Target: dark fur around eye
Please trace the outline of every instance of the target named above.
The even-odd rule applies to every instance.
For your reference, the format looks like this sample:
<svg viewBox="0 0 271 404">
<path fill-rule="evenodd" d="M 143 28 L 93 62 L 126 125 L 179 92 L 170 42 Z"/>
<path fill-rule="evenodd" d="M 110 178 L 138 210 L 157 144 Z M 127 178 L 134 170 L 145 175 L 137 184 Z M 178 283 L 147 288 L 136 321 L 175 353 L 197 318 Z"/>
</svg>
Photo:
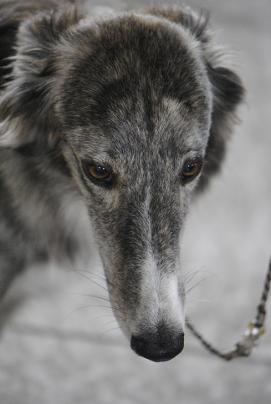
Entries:
<svg viewBox="0 0 271 404">
<path fill-rule="evenodd" d="M 82 163 L 82 168 L 84 173 L 86 177 L 96 185 L 101 186 L 105 188 L 112 188 L 114 185 L 116 181 L 116 176 L 110 166 L 105 164 L 97 163 L 93 161 L 89 160 L 83 160 Z"/>
<path fill-rule="evenodd" d="M 183 165 L 180 176 L 181 180 L 181 184 L 184 185 L 192 181 L 198 176 L 201 171 L 203 163 L 202 159 L 197 157 L 195 158 L 191 158 L 186 160 Z"/>
</svg>

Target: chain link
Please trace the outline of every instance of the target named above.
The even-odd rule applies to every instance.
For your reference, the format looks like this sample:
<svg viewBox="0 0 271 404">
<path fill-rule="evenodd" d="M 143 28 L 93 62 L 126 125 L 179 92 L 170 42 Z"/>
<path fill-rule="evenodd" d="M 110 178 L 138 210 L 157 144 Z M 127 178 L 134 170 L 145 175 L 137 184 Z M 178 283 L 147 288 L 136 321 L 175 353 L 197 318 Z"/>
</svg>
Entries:
<svg viewBox="0 0 271 404">
<path fill-rule="evenodd" d="M 210 343 L 201 335 L 190 321 L 188 318 L 186 321 L 187 327 L 192 333 L 201 343 L 205 347 L 207 351 L 216 356 L 224 360 L 229 361 L 233 359 L 242 357 L 246 357 L 250 356 L 260 337 L 265 334 L 265 329 L 266 307 L 269 294 L 270 290 L 271 280 L 271 260 L 270 258 L 268 270 L 266 275 L 262 293 L 259 304 L 257 307 L 256 315 L 254 320 L 248 324 L 248 326 L 243 335 L 240 341 L 236 343 L 235 348 L 231 351 L 225 353 L 215 347 Z"/>
</svg>

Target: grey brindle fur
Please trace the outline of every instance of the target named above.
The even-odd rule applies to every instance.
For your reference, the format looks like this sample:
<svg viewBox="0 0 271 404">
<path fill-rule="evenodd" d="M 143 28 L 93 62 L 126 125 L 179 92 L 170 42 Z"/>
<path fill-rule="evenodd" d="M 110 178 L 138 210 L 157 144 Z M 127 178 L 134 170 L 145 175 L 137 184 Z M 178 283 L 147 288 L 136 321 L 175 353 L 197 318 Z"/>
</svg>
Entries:
<svg viewBox="0 0 271 404">
<path fill-rule="evenodd" d="M 16 275 L 29 265 L 53 258 L 62 259 L 68 255 L 72 259 L 82 252 L 82 238 L 69 214 L 74 210 L 86 208 L 95 233 L 104 267 L 112 307 L 123 331 L 131 340 L 131 346 L 138 354 L 157 361 L 168 360 L 180 352 L 183 347 L 185 297 L 180 260 L 180 237 L 191 199 L 201 191 L 220 168 L 237 107 L 243 97 L 243 88 L 240 79 L 224 62 L 224 52 L 215 46 L 206 19 L 184 7 L 152 7 L 124 13 L 107 12 L 104 16 L 96 16 L 87 3 L 62 2 L 58 0 L 8 1 L 0 0 L 0 239 L 0 292 L 2 297 Z M 84 169 L 90 162 L 113 168 L 115 176 L 112 186 L 93 182 Z M 191 183 L 183 184 L 179 177 L 186 159 L 204 159 L 202 171 Z"/>
</svg>

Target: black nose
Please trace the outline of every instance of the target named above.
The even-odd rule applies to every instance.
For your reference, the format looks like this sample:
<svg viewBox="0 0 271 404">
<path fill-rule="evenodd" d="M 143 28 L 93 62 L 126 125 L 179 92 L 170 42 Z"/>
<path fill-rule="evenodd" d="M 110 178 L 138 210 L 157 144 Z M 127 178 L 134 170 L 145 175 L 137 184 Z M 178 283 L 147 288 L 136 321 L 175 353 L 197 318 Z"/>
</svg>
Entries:
<svg viewBox="0 0 271 404">
<path fill-rule="evenodd" d="M 169 334 L 159 335 L 148 333 L 134 336 L 132 334 L 131 341 L 131 348 L 139 355 L 156 362 L 165 361 L 172 359 L 182 351 L 184 347 L 184 332 L 180 332 L 176 334 Z"/>
</svg>

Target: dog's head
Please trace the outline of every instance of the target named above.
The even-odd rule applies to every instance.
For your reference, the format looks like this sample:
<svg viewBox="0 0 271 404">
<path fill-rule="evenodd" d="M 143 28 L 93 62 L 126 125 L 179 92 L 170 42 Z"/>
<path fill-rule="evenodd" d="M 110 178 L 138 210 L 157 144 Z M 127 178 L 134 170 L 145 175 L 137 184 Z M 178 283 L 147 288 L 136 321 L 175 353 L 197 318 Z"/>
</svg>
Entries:
<svg viewBox="0 0 271 404">
<path fill-rule="evenodd" d="M 183 349 L 185 291 L 181 275 L 179 252 L 180 236 L 191 199 L 195 192 L 206 184 L 210 176 L 219 170 L 236 107 L 242 99 L 243 91 L 239 78 L 231 69 L 225 67 L 206 27 L 207 22 L 187 9 L 173 8 L 154 8 L 135 13 L 126 13 L 95 22 L 74 10 L 51 14 L 41 14 L 21 25 L 18 36 L 17 53 L 14 59 L 12 76 L 3 93 L 0 107 L 2 144 L 16 146 L 28 142 L 47 143 L 48 147 L 61 140 L 64 155 L 73 177 L 86 201 L 90 217 L 94 225 L 106 274 L 112 307 L 123 330 L 131 340 L 131 346 L 139 354 L 153 360 L 166 360 L 173 357 Z"/>
</svg>

